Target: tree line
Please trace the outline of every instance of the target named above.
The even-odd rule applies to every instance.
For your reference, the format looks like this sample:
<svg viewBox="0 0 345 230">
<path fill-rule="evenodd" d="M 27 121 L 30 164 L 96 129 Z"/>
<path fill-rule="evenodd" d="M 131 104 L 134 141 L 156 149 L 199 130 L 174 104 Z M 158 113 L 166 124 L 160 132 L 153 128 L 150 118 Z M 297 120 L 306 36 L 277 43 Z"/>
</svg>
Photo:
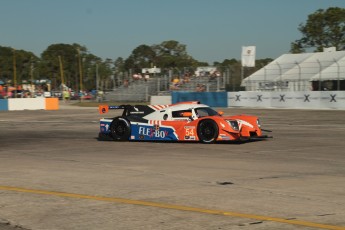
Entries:
<svg viewBox="0 0 345 230">
<path fill-rule="evenodd" d="M 113 88 L 114 84 L 118 85 L 125 79 L 129 79 L 132 74 L 141 72 L 143 68 L 151 68 L 155 66 L 162 69 L 162 74 L 166 74 L 172 70 L 174 74 L 180 75 L 187 71 L 192 72 L 199 66 L 208 66 L 207 62 L 199 62 L 187 53 L 185 45 L 173 40 L 169 40 L 157 45 L 141 45 L 135 48 L 127 59 L 120 57 L 115 60 L 109 58 L 104 60 L 90 52 L 87 47 L 76 43 L 72 44 L 53 44 L 47 47 L 38 58 L 33 52 L 22 50 L 16 50 L 10 47 L 6 47 L 0 46 L 0 80 L 11 85 L 20 84 L 24 82 L 30 83 L 42 79 L 46 79 L 51 81 L 54 89 L 63 84 L 76 90 L 106 89 Z M 222 62 L 214 62 L 214 66 L 224 66 L 228 68 L 231 66 L 234 73 L 240 66 L 240 62 L 235 59 L 226 59 Z M 266 63 L 272 60 L 267 59 Z"/>
<path fill-rule="evenodd" d="M 119 57 L 115 60 L 108 58 L 104 60 L 91 53 L 85 46 L 76 43 L 72 44 L 53 44 L 47 47 L 39 57 L 29 51 L 21 50 L 17 50 L 13 48 L 0 46 L 0 80 L 11 85 L 20 84 L 23 82 L 30 82 L 41 79 L 47 79 L 51 81 L 54 89 L 62 83 L 75 90 L 108 89 L 110 84 L 117 86 L 123 79 L 128 78 L 131 74 L 140 72 L 144 68 L 151 68 L 155 66 L 162 69 L 164 75 L 168 71 L 172 70 L 174 74 L 180 74 L 186 71 L 191 71 L 200 66 L 208 66 L 209 64 L 205 62 L 200 62 L 187 53 L 186 49 L 186 45 L 174 40 L 169 40 L 158 44 L 150 45 L 142 44 L 135 48 L 127 58 Z M 302 35 L 301 38 L 291 43 L 290 53 L 301 53 L 307 50 L 320 51 L 325 47 L 335 46 L 337 50 L 345 50 L 345 9 L 336 7 L 332 7 L 325 10 L 321 9 L 310 15 L 305 24 L 300 24 L 298 28 Z M 226 59 L 220 62 L 216 61 L 211 65 L 217 67 L 221 71 L 231 71 L 231 76 L 236 79 L 233 82 L 239 86 L 241 78 L 241 61 L 234 59 Z M 256 67 L 252 68 L 247 68 L 245 75 L 247 76 L 271 62 L 274 59 L 268 58 L 256 60 Z"/>
</svg>

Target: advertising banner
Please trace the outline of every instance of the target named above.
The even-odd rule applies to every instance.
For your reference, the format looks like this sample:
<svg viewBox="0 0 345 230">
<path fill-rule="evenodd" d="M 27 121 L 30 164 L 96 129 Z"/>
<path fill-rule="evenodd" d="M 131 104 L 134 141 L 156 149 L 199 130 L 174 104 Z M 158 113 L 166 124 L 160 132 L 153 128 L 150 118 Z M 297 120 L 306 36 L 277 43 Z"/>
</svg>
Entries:
<svg viewBox="0 0 345 230">
<path fill-rule="evenodd" d="M 12 111 L 13 110 L 44 110 L 45 108 L 45 98 L 12 98 L 8 99 L 8 109 Z"/>
<path fill-rule="evenodd" d="M 320 108 L 320 96 L 321 92 L 317 91 L 301 91 L 297 92 L 292 92 L 294 97 L 294 105 L 292 105 L 292 108 L 311 109 L 315 109 Z"/>
<path fill-rule="evenodd" d="M 241 91 L 239 92 L 228 92 L 228 107 L 235 107 L 237 106 L 242 107 L 256 107 L 267 108 L 271 107 L 276 108 L 307 109 L 345 109 L 345 91 L 285 91 L 263 92 Z"/>
<path fill-rule="evenodd" d="M 344 109 L 345 109 L 345 92 L 343 91 L 324 91 L 320 92 L 320 107 L 325 108 Z"/>
<path fill-rule="evenodd" d="M 228 107 L 227 98 L 227 92 L 172 92 L 172 103 L 175 103 L 185 101 L 199 101 L 203 104 L 210 105 L 208 106 L 215 107 Z"/>
<path fill-rule="evenodd" d="M 295 92 L 287 92 L 281 91 L 283 92 L 272 92 L 271 95 L 271 105 L 272 107 L 283 108 L 292 108 L 296 107 L 296 99 L 295 101 L 296 96 Z"/>
<path fill-rule="evenodd" d="M 240 92 L 229 92 L 228 95 L 228 106 L 251 107 L 271 107 L 271 93 L 269 92 L 252 92 L 242 91 Z"/>
</svg>

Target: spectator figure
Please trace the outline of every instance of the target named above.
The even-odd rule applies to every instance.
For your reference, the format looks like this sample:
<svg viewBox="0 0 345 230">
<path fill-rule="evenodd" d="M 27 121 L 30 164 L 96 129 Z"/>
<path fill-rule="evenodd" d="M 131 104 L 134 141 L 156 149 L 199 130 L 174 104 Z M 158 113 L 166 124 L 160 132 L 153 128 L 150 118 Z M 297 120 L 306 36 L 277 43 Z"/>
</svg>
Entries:
<svg viewBox="0 0 345 230">
<path fill-rule="evenodd" d="M 97 100 L 98 102 L 102 102 L 103 101 L 104 93 L 102 90 L 99 90 L 97 93 Z"/>
<path fill-rule="evenodd" d="M 0 87 L 0 99 L 4 99 L 6 97 L 6 93 L 3 86 L 1 84 Z"/>
<path fill-rule="evenodd" d="M 142 78 L 142 77 L 141 73 L 136 73 L 138 74 L 133 74 L 133 76 L 132 76 L 134 80 L 141 80 Z"/>
<path fill-rule="evenodd" d="M 65 102 L 68 101 L 69 101 L 70 97 L 70 92 L 68 90 L 64 90 L 63 93 L 63 98 Z"/>
<path fill-rule="evenodd" d="M 125 80 L 124 81 L 124 87 L 126 87 L 126 89 L 129 85 L 129 80 L 127 79 Z"/>
<path fill-rule="evenodd" d="M 13 96 L 13 95 L 12 91 L 8 91 L 7 94 L 7 98 L 12 98 Z"/>
<path fill-rule="evenodd" d="M 147 70 L 144 77 L 145 82 L 149 80 L 148 79 L 150 78 L 149 72 Z"/>
<path fill-rule="evenodd" d="M 196 88 L 196 92 L 201 92 L 201 89 L 200 84 L 197 84 Z"/>
<path fill-rule="evenodd" d="M 206 90 L 206 85 L 202 84 L 197 84 L 196 91 L 197 92 L 205 92 Z"/>
<path fill-rule="evenodd" d="M 206 86 L 207 85 L 203 84 L 201 86 L 201 92 L 205 92 L 206 90 Z"/>
<path fill-rule="evenodd" d="M 170 90 L 179 90 L 180 84 L 180 80 L 178 78 L 174 78 L 176 79 L 173 79 L 170 87 Z"/>
</svg>

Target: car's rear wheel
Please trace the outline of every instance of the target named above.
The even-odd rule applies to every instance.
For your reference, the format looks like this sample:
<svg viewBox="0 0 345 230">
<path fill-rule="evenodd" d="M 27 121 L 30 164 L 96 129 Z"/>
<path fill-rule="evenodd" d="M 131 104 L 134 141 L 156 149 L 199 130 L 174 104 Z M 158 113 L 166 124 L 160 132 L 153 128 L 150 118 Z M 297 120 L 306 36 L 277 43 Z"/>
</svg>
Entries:
<svg viewBox="0 0 345 230">
<path fill-rule="evenodd" d="M 219 129 L 218 126 L 215 121 L 208 119 L 206 119 L 199 122 L 197 129 L 198 139 L 199 137 L 200 142 L 205 143 L 213 143 L 215 142 L 217 138 L 219 133 Z"/>
<path fill-rule="evenodd" d="M 130 122 L 126 119 L 122 117 L 116 117 L 112 122 L 110 126 L 111 135 L 114 140 L 119 141 L 128 141 L 131 133 Z"/>
</svg>

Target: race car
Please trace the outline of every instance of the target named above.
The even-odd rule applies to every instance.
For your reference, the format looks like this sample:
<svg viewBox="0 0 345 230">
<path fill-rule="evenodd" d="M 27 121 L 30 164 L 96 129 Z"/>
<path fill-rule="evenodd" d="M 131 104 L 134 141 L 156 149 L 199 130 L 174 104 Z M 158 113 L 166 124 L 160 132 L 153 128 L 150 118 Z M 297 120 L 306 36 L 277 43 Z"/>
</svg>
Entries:
<svg viewBox="0 0 345 230">
<path fill-rule="evenodd" d="M 258 117 L 246 115 L 223 116 L 223 112 L 218 112 L 207 105 L 202 104 L 198 101 L 188 101 L 186 102 L 181 102 L 169 105 L 121 105 L 117 106 L 99 105 L 99 113 L 104 114 L 109 112 L 109 110 L 123 110 L 122 115 L 111 118 L 100 118 L 100 125 L 99 140 L 132 141 L 181 141 L 211 143 L 229 141 L 236 141 L 255 140 L 268 138 L 269 136 L 263 134 Z"/>
</svg>

